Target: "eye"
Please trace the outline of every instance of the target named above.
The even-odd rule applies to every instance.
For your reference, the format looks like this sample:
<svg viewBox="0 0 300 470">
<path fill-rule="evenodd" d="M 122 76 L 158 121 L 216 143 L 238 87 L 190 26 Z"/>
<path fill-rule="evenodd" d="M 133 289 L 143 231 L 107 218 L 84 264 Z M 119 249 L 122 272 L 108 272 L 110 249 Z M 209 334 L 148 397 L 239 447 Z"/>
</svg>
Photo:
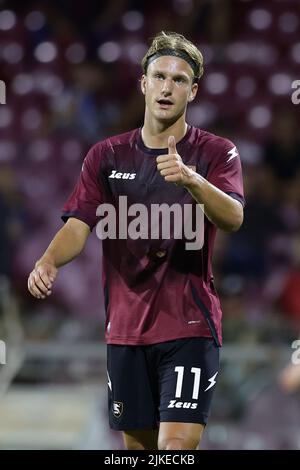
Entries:
<svg viewBox="0 0 300 470">
<path fill-rule="evenodd" d="M 164 78 L 162 74 L 161 73 L 157 73 L 153 76 L 156 78 L 160 80 Z"/>
<path fill-rule="evenodd" d="M 175 82 L 181 84 L 185 83 L 186 80 L 182 77 L 176 77 L 175 80 Z"/>
</svg>

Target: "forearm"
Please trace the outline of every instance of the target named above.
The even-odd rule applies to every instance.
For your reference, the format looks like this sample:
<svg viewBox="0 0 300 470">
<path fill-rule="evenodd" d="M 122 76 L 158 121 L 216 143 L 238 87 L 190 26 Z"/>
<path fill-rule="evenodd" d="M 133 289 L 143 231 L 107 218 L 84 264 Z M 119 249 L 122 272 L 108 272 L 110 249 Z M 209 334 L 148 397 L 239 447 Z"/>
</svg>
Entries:
<svg viewBox="0 0 300 470">
<path fill-rule="evenodd" d="M 204 211 L 209 220 L 213 223 L 220 229 L 231 232 L 239 229 L 243 221 L 243 209 L 240 203 L 210 183 L 204 178 L 195 172 L 191 177 L 190 182 L 185 186 L 195 200 L 200 204 L 204 204 Z"/>
<path fill-rule="evenodd" d="M 88 228 L 84 234 L 73 226 L 72 226 L 67 223 L 57 233 L 41 258 L 36 262 L 35 267 L 37 267 L 41 264 L 45 262 L 49 263 L 53 265 L 58 268 L 68 263 L 78 256 L 84 248 L 85 244 L 88 234 Z"/>
</svg>

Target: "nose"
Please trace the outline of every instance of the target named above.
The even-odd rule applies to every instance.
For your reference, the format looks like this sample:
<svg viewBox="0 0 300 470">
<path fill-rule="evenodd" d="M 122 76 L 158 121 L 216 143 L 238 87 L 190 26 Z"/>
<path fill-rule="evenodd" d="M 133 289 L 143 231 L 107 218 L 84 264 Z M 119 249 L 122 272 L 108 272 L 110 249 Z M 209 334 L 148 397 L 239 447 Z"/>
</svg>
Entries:
<svg viewBox="0 0 300 470">
<path fill-rule="evenodd" d="M 172 94 L 172 80 L 167 78 L 163 81 L 162 93 L 166 96 Z"/>
</svg>

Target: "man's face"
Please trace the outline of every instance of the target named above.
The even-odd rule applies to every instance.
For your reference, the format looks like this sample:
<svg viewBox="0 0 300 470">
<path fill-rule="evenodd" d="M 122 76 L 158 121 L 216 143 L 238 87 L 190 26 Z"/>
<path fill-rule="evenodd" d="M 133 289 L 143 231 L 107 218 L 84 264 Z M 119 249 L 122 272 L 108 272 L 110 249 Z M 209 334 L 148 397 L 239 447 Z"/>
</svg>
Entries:
<svg viewBox="0 0 300 470">
<path fill-rule="evenodd" d="M 193 71 L 187 62 L 181 58 L 170 56 L 162 56 L 150 63 L 147 70 L 147 75 L 142 75 L 141 86 L 142 91 L 145 96 L 146 108 L 153 117 L 160 121 L 165 121 L 174 122 L 185 113 L 188 102 L 192 101 L 196 95 L 198 86 L 195 82 L 193 85 Z"/>
</svg>

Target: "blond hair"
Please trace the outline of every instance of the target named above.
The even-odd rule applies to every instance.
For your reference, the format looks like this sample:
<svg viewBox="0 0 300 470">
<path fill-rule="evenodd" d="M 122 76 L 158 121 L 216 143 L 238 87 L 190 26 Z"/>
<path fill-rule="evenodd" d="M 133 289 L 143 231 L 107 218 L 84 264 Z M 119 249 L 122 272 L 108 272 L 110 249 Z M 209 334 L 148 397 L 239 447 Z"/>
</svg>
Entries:
<svg viewBox="0 0 300 470">
<path fill-rule="evenodd" d="M 203 58 L 202 54 L 194 44 L 179 33 L 167 31 L 160 31 L 152 40 L 150 47 L 141 62 L 143 73 L 146 74 L 150 57 L 161 52 L 163 56 L 163 51 L 166 50 L 170 52 L 164 55 L 173 55 L 184 58 L 190 65 L 194 73 L 194 81 L 198 81 L 204 73 L 203 62 Z"/>
</svg>

